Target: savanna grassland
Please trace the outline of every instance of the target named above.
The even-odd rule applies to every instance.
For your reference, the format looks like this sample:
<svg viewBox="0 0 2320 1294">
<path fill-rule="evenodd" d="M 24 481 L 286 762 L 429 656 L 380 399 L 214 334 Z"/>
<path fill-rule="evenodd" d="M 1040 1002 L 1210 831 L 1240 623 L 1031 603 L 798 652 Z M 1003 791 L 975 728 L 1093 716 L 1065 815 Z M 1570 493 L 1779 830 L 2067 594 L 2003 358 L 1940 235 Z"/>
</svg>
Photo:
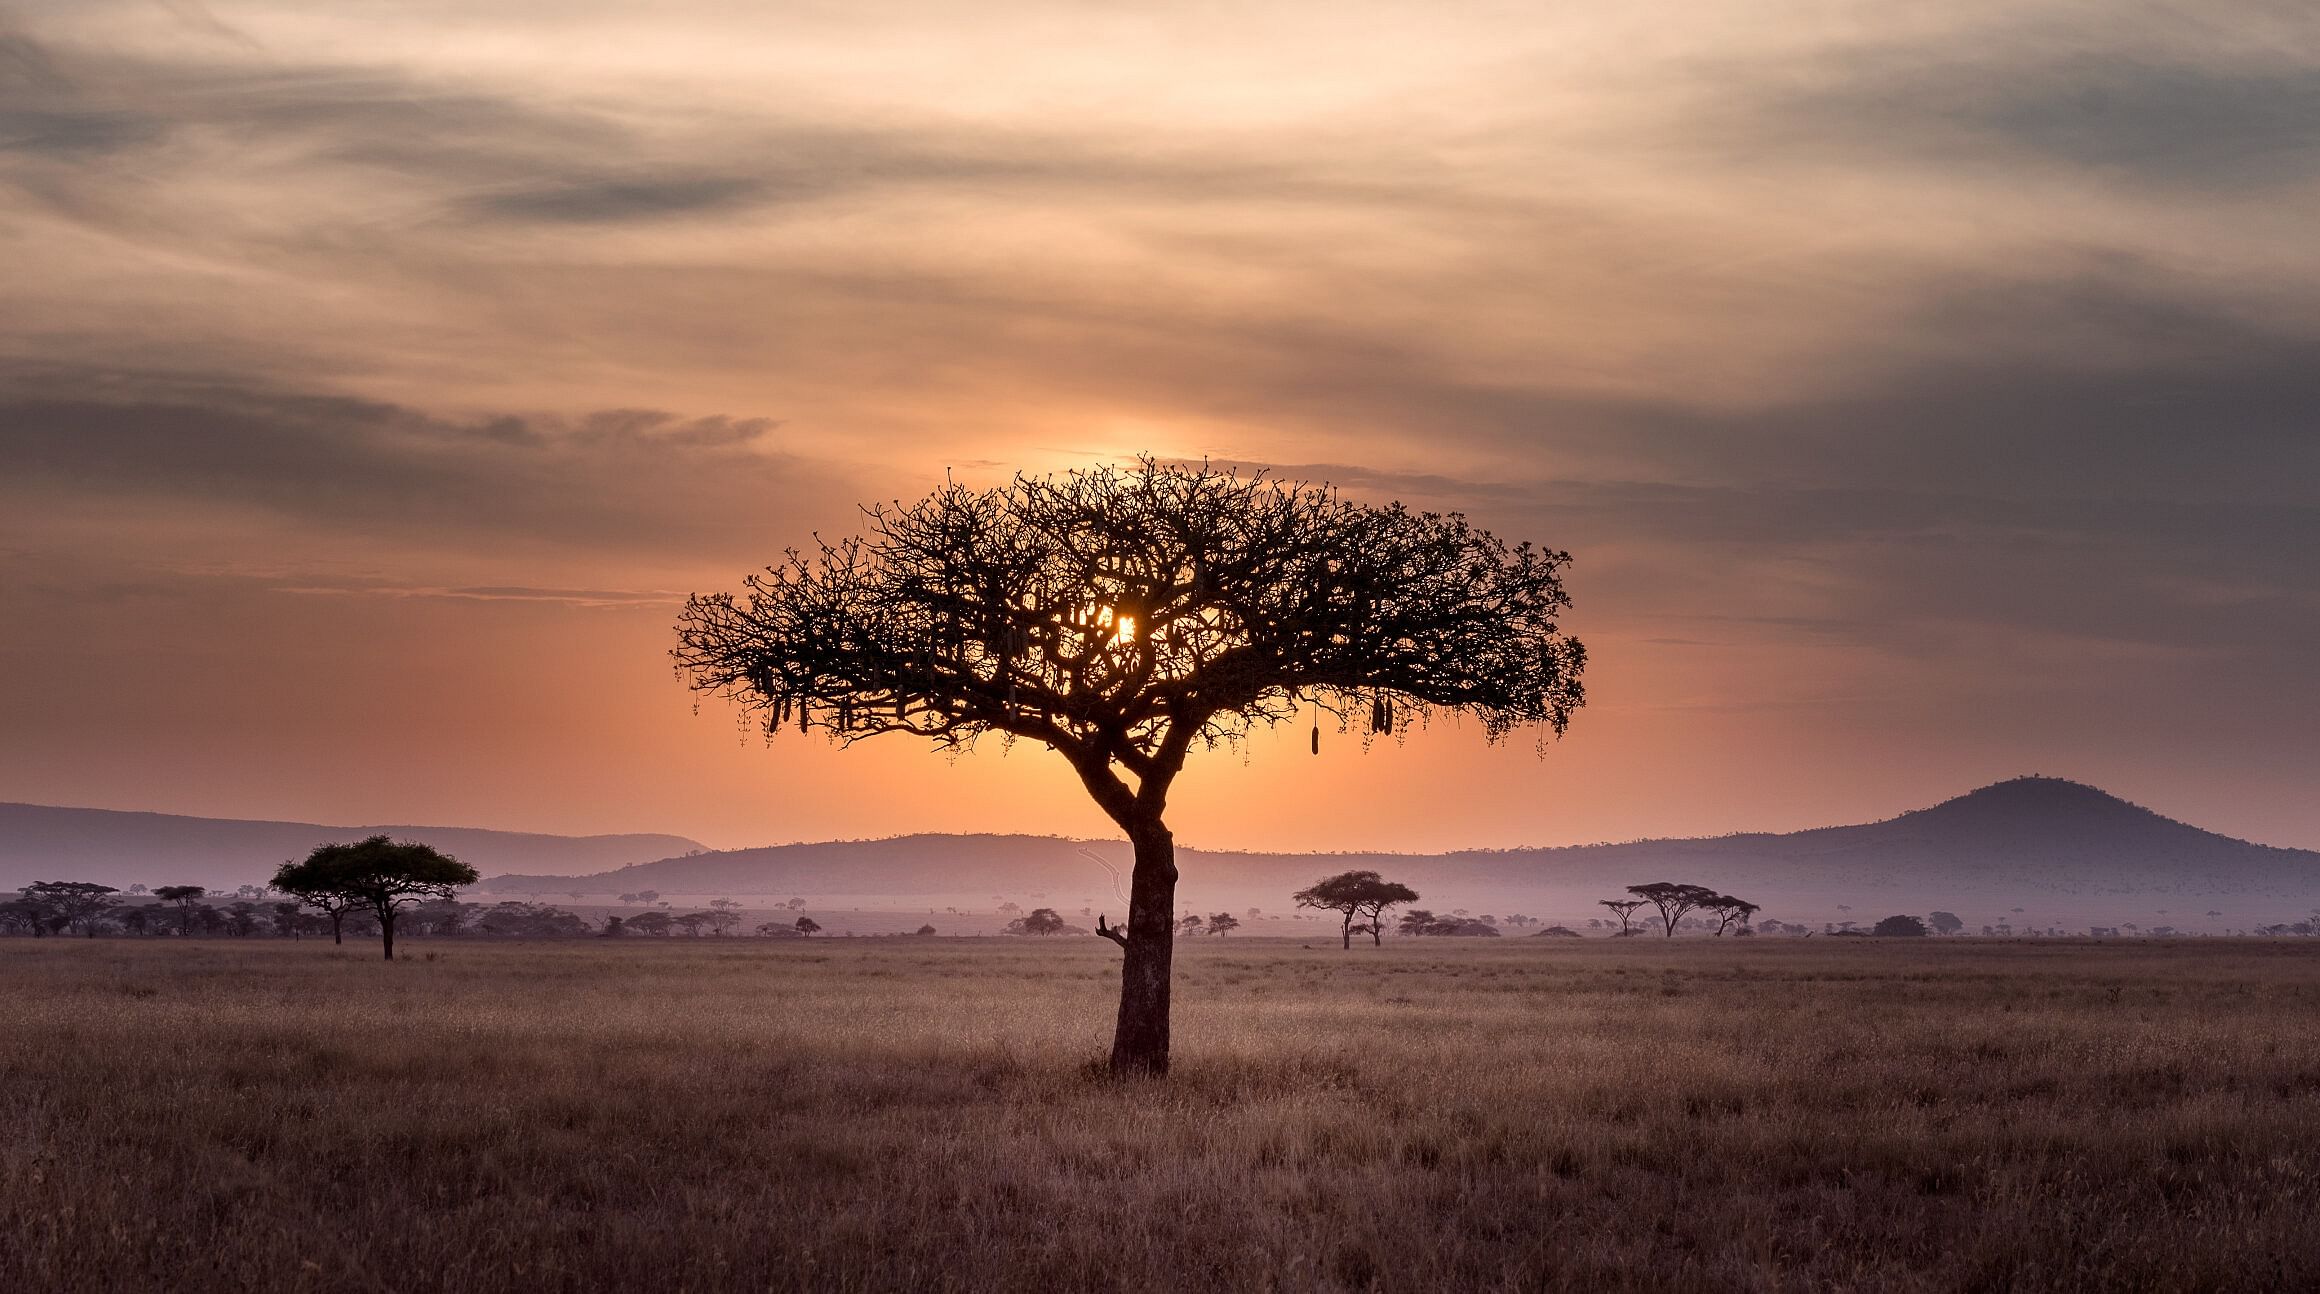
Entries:
<svg viewBox="0 0 2320 1294">
<path fill-rule="evenodd" d="M 60 939 L 0 941 L 0 1289 L 1675 1289 L 2312 1288 L 2320 1283 L 2320 943 L 2222 940 L 2117 944 L 1866 940 L 1390 941 L 1383 949 L 1204 939 L 1180 952 L 1175 1074 L 1163 1082 L 1113 1083 L 1091 1070 L 1108 1037 L 1117 954 L 1098 940 L 414 942 L 407 962 L 325 943 Z"/>
</svg>

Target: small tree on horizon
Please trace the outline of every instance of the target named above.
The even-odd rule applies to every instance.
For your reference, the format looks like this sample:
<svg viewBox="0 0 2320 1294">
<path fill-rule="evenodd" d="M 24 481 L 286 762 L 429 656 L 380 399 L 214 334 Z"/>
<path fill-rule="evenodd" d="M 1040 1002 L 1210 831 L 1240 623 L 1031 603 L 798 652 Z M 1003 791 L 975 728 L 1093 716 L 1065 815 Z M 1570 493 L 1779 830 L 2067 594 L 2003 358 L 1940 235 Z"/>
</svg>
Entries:
<svg viewBox="0 0 2320 1294">
<path fill-rule="evenodd" d="M 1242 923 L 1229 912 L 1220 912 L 1209 916 L 1207 924 L 1207 933 L 1214 936 L 1222 936 L 1239 927 Z"/>
<path fill-rule="evenodd" d="M 1417 901 L 1421 896 L 1406 885 L 1383 880 L 1378 872 L 1371 870 L 1353 870 L 1327 877 L 1292 896 L 1297 906 L 1341 913 L 1343 947 L 1349 950 L 1351 935 L 1357 931 L 1356 918 L 1366 918 L 1363 931 L 1372 934 L 1374 942 L 1382 945 L 1383 912 L 1388 907 Z"/>
<path fill-rule="evenodd" d="M 1096 928 L 1124 951 L 1110 1068 L 1117 1075 L 1167 1072 L 1177 869 L 1167 798 L 1192 748 L 1234 744 L 1256 728 L 1296 720 L 1325 708 L 1345 726 L 1365 710 L 1376 733 L 1441 710 L 1473 714 L 1493 741 L 1529 723 L 1561 732 L 1582 701 L 1583 648 L 1559 630 L 1566 554 L 1504 543 L 1461 518 L 1345 501 L 1332 490 L 1145 458 L 1128 468 L 1104 467 L 977 490 L 951 483 L 912 505 L 870 508 L 866 536 L 828 543 L 750 578 L 746 595 L 693 596 L 682 615 L 676 659 L 697 691 L 735 698 L 771 732 L 819 730 L 844 743 L 891 732 L 961 748 L 990 733 L 1038 742 L 1057 750 L 1135 850 L 1125 926 Z"/>
<path fill-rule="evenodd" d="M 1956 934 L 1964 928 L 1964 921 L 1953 913 L 1945 911 L 1934 911 L 1927 916 L 1927 924 L 1937 934 L 1947 936 Z"/>
<path fill-rule="evenodd" d="M 270 886 L 332 915 L 335 938 L 340 914 L 351 908 L 365 911 L 378 921 L 384 959 L 394 960 L 395 922 L 405 908 L 421 902 L 454 899 L 460 886 L 476 884 L 478 872 L 455 858 L 418 842 L 395 842 L 382 833 L 351 844 L 320 845 L 302 861 L 281 865 Z"/>
<path fill-rule="evenodd" d="M 809 916 L 800 916 L 792 927 L 801 935 L 810 936 L 821 931 L 821 925 Z"/>
<path fill-rule="evenodd" d="M 1653 905 L 1657 910 L 1663 922 L 1665 937 L 1671 937 L 1678 922 L 1690 911 L 1705 906 L 1721 896 L 1714 890 L 1699 885 L 1665 882 L 1628 886 L 1628 892 Z"/>
<path fill-rule="evenodd" d="M 1619 936 L 1627 936 L 1634 933 L 1633 914 L 1646 905 L 1646 900 L 1638 899 L 1610 899 L 1599 901 L 1601 905 L 1612 911 L 1618 918 L 1620 926 Z"/>
<path fill-rule="evenodd" d="M 177 907 L 180 919 L 181 937 L 191 937 L 195 908 L 207 892 L 206 888 L 198 885 L 164 885 L 153 891 L 154 898 Z"/>
<path fill-rule="evenodd" d="M 1873 935 L 1886 937 L 1927 937 L 1929 932 L 1924 922 L 1912 915 L 1893 915 L 1878 921 L 1871 931 Z"/>
<path fill-rule="evenodd" d="M 1749 932 L 1749 923 L 1755 914 L 1762 909 L 1759 905 L 1728 895 L 1719 894 L 1701 905 L 1716 917 L 1718 923 L 1714 932 L 1717 937 L 1722 937 L 1736 924 L 1744 935 Z"/>
</svg>

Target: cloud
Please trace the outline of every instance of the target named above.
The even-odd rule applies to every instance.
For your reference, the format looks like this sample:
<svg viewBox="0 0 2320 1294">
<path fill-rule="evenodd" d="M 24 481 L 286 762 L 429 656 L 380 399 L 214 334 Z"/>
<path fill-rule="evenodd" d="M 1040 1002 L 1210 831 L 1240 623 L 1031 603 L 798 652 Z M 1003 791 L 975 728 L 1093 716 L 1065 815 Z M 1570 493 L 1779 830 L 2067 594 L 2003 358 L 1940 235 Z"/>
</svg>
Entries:
<svg viewBox="0 0 2320 1294">
<path fill-rule="evenodd" d="M 752 204 L 764 194 L 762 182 L 747 176 L 679 176 L 625 179 L 570 179 L 547 185 L 524 186 L 470 198 L 462 206 L 473 213 L 522 220 L 582 224 L 642 220 L 729 209 Z"/>
<path fill-rule="evenodd" d="M 2043 59 L 1979 51 L 1899 65 L 1879 59 L 1854 78 L 1769 102 L 1761 125 L 1794 142 L 1807 140 L 1856 158 L 1913 156 L 1926 165 L 2067 167 L 2122 181 L 2184 189 L 2294 186 L 2320 175 L 2320 67 L 2152 62 L 2074 52 Z"/>
<path fill-rule="evenodd" d="M 766 509 L 820 516 L 839 470 L 763 446 L 771 419 L 685 418 L 654 411 L 618 410 L 583 416 L 497 416 L 455 421 L 376 401 L 154 375 L 21 373 L 0 385 L 0 496 L 30 503 L 137 501 L 143 509 L 236 509 L 320 528 L 418 544 L 489 543 L 493 536 L 518 536 L 575 549 L 625 554 L 737 552 L 762 533 Z"/>
</svg>

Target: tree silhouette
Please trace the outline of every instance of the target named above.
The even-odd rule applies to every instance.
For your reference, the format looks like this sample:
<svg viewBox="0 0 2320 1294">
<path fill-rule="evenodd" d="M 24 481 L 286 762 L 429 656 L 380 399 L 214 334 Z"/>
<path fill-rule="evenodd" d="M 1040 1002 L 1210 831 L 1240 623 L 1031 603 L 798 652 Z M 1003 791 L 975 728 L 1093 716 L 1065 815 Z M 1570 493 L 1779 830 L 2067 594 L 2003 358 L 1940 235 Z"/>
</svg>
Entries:
<svg viewBox="0 0 2320 1294">
<path fill-rule="evenodd" d="M 27 885 L 19 891 L 23 901 L 37 907 L 56 930 L 67 932 L 77 930 L 86 937 L 94 937 L 98 926 L 117 901 L 112 896 L 119 892 L 115 888 L 92 882 L 70 881 L 44 881 Z"/>
<path fill-rule="evenodd" d="M 1727 895 L 1718 894 L 1700 904 L 1704 909 L 1716 916 L 1718 923 L 1715 933 L 1720 938 L 1737 923 L 1743 934 L 1749 933 L 1749 921 L 1761 909 L 1759 905 Z"/>
<path fill-rule="evenodd" d="M 1963 921 L 1953 913 L 1945 911 L 1934 911 L 1927 917 L 1927 923 L 1934 932 L 1941 935 L 1954 935 L 1965 927 Z"/>
<path fill-rule="evenodd" d="M 382 833 L 351 844 L 326 844 L 316 848 L 302 861 L 282 864 L 270 886 L 319 908 L 332 917 L 335 937 L 341 914 L 349 908 L 365 910 L 377 919 L 385 959 L 393 960 L 396 920 L 404 908 L 424 901 L 453 899 L 458 887 L 475 883 L 479 876 L 473 868 L 424 844 L 393 841 Z"/>
<path fill-rule="evenodd" d="M 1220 912 L 1209 916 L 1207 923 L 1207 934 L 1219 936 L 1225 935 L 1241 926 L 1241 921 L 1228 912 Z"/>
<path fill-rule="evenodd" d="M 1643 898 L 1622 900 L 1612 899 L 1599 901 L 1601 905 L 1612 911 L 1618 918 L 1620 925 L 1620 936 L 1627 936 L 1633 933 L 1633 914 L 1647 903 Z"/>
<path fill-rule="evenodd" d="M 809 936 L 819 932 L 822 928 L 819 923 L 807 916 L 802 916 L 797 919 L 793 927 L 799 934 Z"/>
<path fill-rule="evenodd" d="M 1460 518 L 1347 502 L 1331 489 L 1145 459 L 1128 468 L 1102 467 L 980 491 L 950 484 L 914 504 L 869 508 L 866 535 L 817 546 L 749 579 L 746 595 L 693 596 L 682 615 L 675 658 L 697 691 L 735 698 L 772 733 L 792 724 L 845 742 L 897 732 L 959 747 L 991 732 L 1055 748 L 1134 847 L 1126 925 L 1097 927 L 1125 952 L 1111 1071 L 1156 1074 L 1167 1070 L 1176 865 L 1166 803 L 1188 753 L 1326 708 L 1345 725 L 1365 709 L 1373 732 L 1441 708 L 1474 714 L 1493 740 L 1526 723 L 1562 729 L 1581 700 L 1582 647 L 1559 631 L 1566 554 L 1506 544 Z"/>
<path fill-rule="evenodd" d="M 1888 937 L 1925 937 L 1930 933 L 1924 922 L 1912 915 L 1894 915 L 1880 920 L 1872 929 L 1874 935 Z"/>
<path fill-rule="evenodd" d="M 192 933 L 194 910 L 198 903 L 207 893 L 205 887 L 194 885 L 164 885 L 154 891 L 154 896 L 161 901 L 175 905 L 179 909 L 181 929 L 181 935 L 189 937 Z"/>
<path fill-rule="evenodd" d="M 1357 917 L 1366 919 L 1365 931 L 1373 935 L 1373 943 L 1382 945 L 1381 925 L 1385 908 L 1418 900 L 1421 895 L 1403 884 L 1383 880 L 1378 871 L 1354 870 L 1327 877 L 1292 896 L 1297 906 L 1342 913 L 1342 946 L 1349 949 Z"/>
<path fill-rule="evenodd" d="M 1708 905 L 1720 896 L 1714 890 L 1698 885 L 1662 882 L 1627 887 L 1628 892 L 1652 904 L 1658 911 L 1663 922 L 1665 936 L 1671 937 L 1676 924 L 1688 912 Z"/>
</svg>

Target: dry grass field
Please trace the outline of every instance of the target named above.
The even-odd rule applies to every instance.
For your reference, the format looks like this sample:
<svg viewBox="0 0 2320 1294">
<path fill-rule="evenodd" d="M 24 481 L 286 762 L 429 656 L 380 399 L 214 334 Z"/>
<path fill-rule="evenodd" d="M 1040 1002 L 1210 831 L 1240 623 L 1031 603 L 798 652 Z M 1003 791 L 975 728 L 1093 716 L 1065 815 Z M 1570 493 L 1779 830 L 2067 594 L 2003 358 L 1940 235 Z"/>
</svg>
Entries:
<svg viewBox="0 0 2320 1294">
<path fill-rule="evenodd" d="M 2244 941 L 2107 944 L 1804 940 L 1404 941 L 1379 949 L 1205 940 L 1181 953 L 1176 1075 L 1164 1083 L 1112 1084 L 1089 1070 L 1107 1040 L 1116 953 L 1098 940 L 415 942 L 405 963 L 322 943 L 56 939 L 0 941 L 0 1290 L 1102 1289 L 2198 1289 L 2320 1287 L 2320 943 Z"/>
</svg>

